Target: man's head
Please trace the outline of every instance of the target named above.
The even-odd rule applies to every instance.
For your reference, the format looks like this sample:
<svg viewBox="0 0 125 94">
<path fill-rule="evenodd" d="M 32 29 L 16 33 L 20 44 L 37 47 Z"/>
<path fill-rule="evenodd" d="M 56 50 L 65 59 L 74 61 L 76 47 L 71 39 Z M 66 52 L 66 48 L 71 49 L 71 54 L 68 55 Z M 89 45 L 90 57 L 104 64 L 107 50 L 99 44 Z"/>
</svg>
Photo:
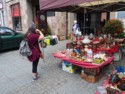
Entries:
<svg viewBox="0 0 125 94">
<path fill-rule="evenodd" d="M 77 22 L 77 20 L 74 20 L 74 24 L 78 23 Z"/>
</svg>

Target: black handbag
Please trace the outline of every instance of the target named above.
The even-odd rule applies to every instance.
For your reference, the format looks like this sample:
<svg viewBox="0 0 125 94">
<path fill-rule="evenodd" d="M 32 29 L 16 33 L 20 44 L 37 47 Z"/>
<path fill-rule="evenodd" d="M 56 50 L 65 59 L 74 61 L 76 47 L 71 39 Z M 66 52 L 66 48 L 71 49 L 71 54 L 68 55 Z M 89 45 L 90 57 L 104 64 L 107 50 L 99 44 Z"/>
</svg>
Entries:
<svg viewBox="0 0 125 94">
<path fill-rule="evenodd" d="M 56 45 L 57 44 L 56 39 L 51 39 L 50 42 L 51 45 Z"/>
</svg>

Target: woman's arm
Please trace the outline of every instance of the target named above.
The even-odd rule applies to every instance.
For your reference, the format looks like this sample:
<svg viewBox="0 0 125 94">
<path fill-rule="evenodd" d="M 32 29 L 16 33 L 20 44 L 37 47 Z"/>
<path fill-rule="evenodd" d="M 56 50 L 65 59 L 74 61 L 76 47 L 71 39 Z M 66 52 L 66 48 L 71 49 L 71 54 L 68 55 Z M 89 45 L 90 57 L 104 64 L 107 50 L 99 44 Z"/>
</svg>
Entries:
<svg viewBox="0 0 125 94">
<path fill-rule="evenodd" d="M 40 34 L 39 39 L 39 40 L 43 40 L 44 39 L 44 35 L 43 34 L 39 29 L 36 29 L 36 32 Z"/>
</svg>

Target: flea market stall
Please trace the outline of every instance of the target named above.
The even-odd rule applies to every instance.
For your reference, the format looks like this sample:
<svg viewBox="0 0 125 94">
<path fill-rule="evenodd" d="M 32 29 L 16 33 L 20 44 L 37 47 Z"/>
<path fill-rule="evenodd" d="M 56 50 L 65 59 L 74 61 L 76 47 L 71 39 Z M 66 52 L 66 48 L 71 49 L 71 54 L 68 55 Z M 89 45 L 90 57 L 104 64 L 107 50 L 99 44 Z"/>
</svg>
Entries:
<svg viewBox="0 0 125 94">
<path fill-rule="evenodd" d="M 109 65 L 115 61 L 113 60 L 120 61 L 123 53 L 121 48 L 125 46 L 125 42 L 124 38 L 115 38 L 114 36 L 115 27 L 113 27 L 114 29 L 108 29 L 108 31 L 114 30 L 113 33 L 108 33 L 97 35 L 99 36 L 93 35 L 80 35 L 75 38 L 76 39 L 70 42 L 71 43 L 66 44 L 66 49 L 62 51 L 59 51 L 52 53 L 55 58 L 58 58 L 62 60 L 62 69 L 71 73 L 74 73 L 77 68 L 77 66 L 82 68 L 81 73 L 81 78 L 82 78 L 87 81 L 93 83 L 97 81 L 103 76 L 104 72 L 108 65 Z M 123 0 L 40 0 L 40 9 L 43 11 L 60 11 L 65 12 L 63 11 L 69 12 L 84 13 L 84 14 L 88 13 L 103 12 L 120 11 L 125 10 L 124 4 L 125 6 L 125 1 Z M 125 88 L 121 88 L 125 85 L 125 76 L 124 67 L 122 66 L 117 66 L 113 71 L 106 79 L 107 82 L 103 82 L 105 83 L 101 86 L 97 88 L 97 94 L 115 94 L 117 93 L 116 92 L 120 92 L 124 93 L 125 89 Z M 119 37 L 119 33 L 121 33 L 122 32 L 118 30 L 117 34 Z M 114 92 L 115 92 L 115 93 L 111 93 Z M 117 85 L 117 89 L 116 87 Z"/>
<path fill-rule="evenodd" d="M 75 73 L 75 72 L 79 67 L 83 69 L 81 69 L 81 75 L 80 73 L 81 78 L 87 81 L 88 82 L 94 83 L 98 81 L 105 73 L 105 70 L 107 70 L 108 66 L 112 66 L 112 65 L 114 61 L 119 61 L 118 63 L 120 64 L 120 59 L 121 61 L 122 56 L 122 52 L 121 45 L 124 45 L 124 39 L 110 39 L 110 42 L 108 38 L 102 37 L 91 39 L 93 38 L 88 39 L 87 40 L 85 35 L 84 37 L 80 37 L 80 39 L 66 44 L 66 48 L 68 49 L 58 51 L 51 54 L 55 57 L 63 61 L 62 64 L 62 69 L 70 73 Z M 120 92 L 124 91 L 124 88 L 121 88 L 122 84 L 123 86 L 125 82 L 124 78 L 125 78 L 124 66 L 117 66 L 109 75 L 106 79 L 106 83 L 105 80 L 101 87 L 100 85 L 98 91 L 101 92 L 100 89 L 101 88 L 104 90 L 109 89 L 105 92 L 111 92 L 107 94 L 114 94 L 109 90 L 112 90 L 111 86 L 112 86 L 114 90 L 114 85 L 120 87 L 120 89 L 116 89 L 115 92 L 120 91 Z M 98 93 L 96 94 L 102 94 L 100 93 L 96 92 Z"/>
</svg>

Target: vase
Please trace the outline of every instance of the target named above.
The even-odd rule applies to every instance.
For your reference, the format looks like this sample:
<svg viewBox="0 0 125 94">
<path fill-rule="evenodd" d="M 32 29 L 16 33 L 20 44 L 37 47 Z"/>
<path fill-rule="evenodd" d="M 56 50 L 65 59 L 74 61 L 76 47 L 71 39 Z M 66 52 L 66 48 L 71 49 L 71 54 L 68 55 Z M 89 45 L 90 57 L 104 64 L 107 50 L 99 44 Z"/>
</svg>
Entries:
<svg viewBox="0 0 125 94">
<path fill-rule="evenodd" d="M 108 39 L 111 39 L 111 34 L 108 34 Z"/>
</svg>

